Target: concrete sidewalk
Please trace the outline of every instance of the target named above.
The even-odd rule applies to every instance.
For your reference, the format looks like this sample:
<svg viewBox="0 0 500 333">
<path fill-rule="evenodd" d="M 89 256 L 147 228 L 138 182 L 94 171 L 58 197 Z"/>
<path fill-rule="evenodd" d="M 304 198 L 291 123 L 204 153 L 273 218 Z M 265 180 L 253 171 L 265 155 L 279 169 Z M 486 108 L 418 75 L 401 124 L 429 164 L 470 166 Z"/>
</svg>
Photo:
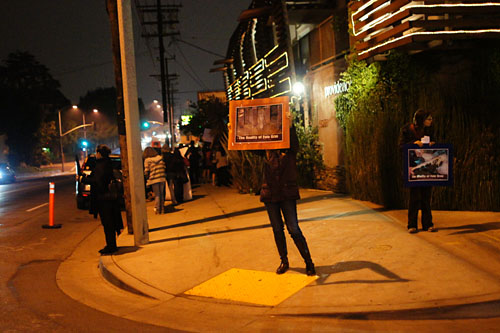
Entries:
<svg viewBox="0 0 500 333">
<path fill-rule="evenodd" d="M 150 243 L 139 248 L 135 247 L 132 235 L 124 234 L 119 237 L 120 251 L 113 256 L 101 256 L 99 266 L 104 277 L 115 285 L 139 295 L 141 300 L 122 305 L 114 314 L 134 320 L 171 328 L 193 331 L 231 330 L 238 331 L 272 330 L 276 328 L 276 318 L 298 318 L 324 316 L 332 318 L 399 318 L 426 319 L 439 318 L 443 311 L 450 317 L 467 316 L 463 307 L 495 304 L 495 310 L 488 309 L 487 317 L 500 316 L 500 274 L 500 213 L 484 212 L 433 212 L 438 233 L 421 232 L 413 235 L 407 233 L 405 211 L 384 211 L 375 205 L 317 190 L 301 190 L 302 199 L 298 203 L 300 226 L 308 242 L 317 270 L 318 277 L 297 287 L 275 305 L 258 304 L 258 300 L 271 297 L 274 291 L 265 289 L 266 278 L 273 279 L 279 259 L 265 209 L 257 196 L 239 194 L 233 189 L 203 185 L 193 190 L 194 200 L 172 207 L 167 214 L 154 215 L 152 202 L 147 205 Z M 58 275 L 58 282 L 62 289 L 71 296 L 84 302 L 90 298 L 81 296 L 82 290 L 69 286 L 84 262 L 78 251 L 61 266 Z M 292 283 L 292 278 L 305 277 L 305 264 L 287 233 L 287 240 L 291 270 L 278 279 L 278 285 Z M 210 297 L 188 293 L 221 274 L 227 277 L 222 283 L 207 286 Z M 472 236 L 484 241 L 487 246 L 480 246 L 466 238 Z M 235 290 L 235 285 L 243 279 L 243 290 Z M 474 235 L 466 232 L 476 228 Z M 276 290 L 282 296 L 285 291 Z"/>
</svg>

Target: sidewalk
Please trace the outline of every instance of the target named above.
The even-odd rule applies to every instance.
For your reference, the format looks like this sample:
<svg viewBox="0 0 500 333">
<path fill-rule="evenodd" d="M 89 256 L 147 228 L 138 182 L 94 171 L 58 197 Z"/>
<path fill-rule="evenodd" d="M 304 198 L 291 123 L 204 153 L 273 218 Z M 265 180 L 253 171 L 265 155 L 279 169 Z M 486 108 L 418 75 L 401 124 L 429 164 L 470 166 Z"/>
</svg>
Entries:
<svg viewBox="0 0 500 333">
<path fill-rule="evenodd" d="M 17 173 L 15 178 L 19 181 L 37 179 L 47 177 L 52 177 L 68 175 L 76 175 L 76 168 L 75 163 L 65 163 L 65 170 L 66 171 L 62 172 L 61 163 L 58 163 L 47 166 L 42 166 L 39 171 L 33 172 Z"/>
<path fill-rule="evenodd" d="M 280 263 L 265 209 L 257 196 L 239 194 L 233 189 L 203 185 L 193 190 L 194 200 L 170 208 L 168 214 L 154 215 L 152 202 L 147 205 L 150 243 L 139 248 L 134 247 L 133 235 L 123 234 L 117 239 L 120 250 L 116 255 L 100 257 L 100 269 L 104 277 L 115 285 L 139 295 L 135 304 L 121 304 L 121 309 L 113 314 L 134 320 L 172 328 L 192 331 L 231 330 L 255 331 L 275 328 L 275 317 L 299 318 L 321 316 L 336 318 L 358 317 L 362 319 L 378 318 L 439 319 L 439 309 L 450 314 L 456 309 L 500 300 L 500 254 L 497 250 L 500 243 L 500 213 L 486 212 L 434 212 L 434 219 L 439 230 L 435 233 L 421 232 L 413 236 L 406 232 L 406 211 L 384 211 L 375 205 L 317 190 L 301 190 L 302 199 L 298 203 L 300 226 L 308 242 L 317 270 L 317 279 L 305 276 L 305 265 L 288 234 L 287 239 L 291 270 L 280 277 L 273 273 Z M 76 254 L 60 267 L 57 278 L 62 289 L 71 296 L 72 291 L 65 290 L 71 277 L 69 265 L 73 265 L 73 277 L 81 260 Z M 485 249 L 477 247 L 466 239 L 474 226 L 485 232 L 481 237 L 490 242 Z"/>
</svg>

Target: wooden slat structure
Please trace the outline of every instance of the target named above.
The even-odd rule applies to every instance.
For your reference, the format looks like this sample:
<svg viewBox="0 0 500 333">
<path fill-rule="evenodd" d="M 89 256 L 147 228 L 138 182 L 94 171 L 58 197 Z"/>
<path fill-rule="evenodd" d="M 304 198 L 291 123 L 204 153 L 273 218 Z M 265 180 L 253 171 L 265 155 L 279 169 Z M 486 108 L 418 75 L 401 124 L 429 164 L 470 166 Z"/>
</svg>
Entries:
<svg viewBox="0 0 500 333">
<path fill-rule="evenodd" d="M 401 0 L 362 0 L 349 3 L 349 11 L 352 39 L 360 60 L 372 57 L 386 52 L 393 49 L 400 48 L 414 51 L 421 51 L 440 44 L 442 40 L 456 40 L 489 38 L 500 39 L 500 0 L 425 0 L 421 1 Z"/>
</svg>

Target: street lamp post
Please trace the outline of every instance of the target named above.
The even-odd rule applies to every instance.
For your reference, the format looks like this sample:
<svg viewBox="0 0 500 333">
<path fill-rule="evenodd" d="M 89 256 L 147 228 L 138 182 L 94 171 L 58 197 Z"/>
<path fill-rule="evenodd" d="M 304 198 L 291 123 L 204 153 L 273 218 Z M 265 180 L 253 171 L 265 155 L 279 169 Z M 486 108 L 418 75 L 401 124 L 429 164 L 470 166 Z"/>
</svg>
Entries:
<svg viewBox="0 0 500 333">
<path fill-rule="evenodd" d="M 61 110 L 58 110 L 59 128 L 60 142 L 60 146 L 61 160 L 62 172 L 64 172 L 64 155 L 63 148 L 62 135 L 61 118 Z"/>
<path fill-rule="evenodd" d="M 93 126 L 93 123 L 89 124 L 86 124 L 85 114 L 82 109 L 82 112 L 83 124 L 79 126 L 77 126 L 64 133 L 62 131 L 61 110 L 62 109 L 58 110 L 59 128 L 60 145 L 61 157 L 61 169 L 63 173 L 64 171 L 64 159 L 63 144 L 62 137 L 80 128 L 84 128 L 84 139 L 86 140 L 87 135 L 86 134 L 86 127 L 91 126 Z M 73 105 L 72 108 L 76 110 L 79 106 Z M 99 112 L 98 111 L 97 109 L 93 109 L 94 114 L 95 113 Z M 85 150 L 85 156 L 87 156 L 87 150 Z"/>
</svg>

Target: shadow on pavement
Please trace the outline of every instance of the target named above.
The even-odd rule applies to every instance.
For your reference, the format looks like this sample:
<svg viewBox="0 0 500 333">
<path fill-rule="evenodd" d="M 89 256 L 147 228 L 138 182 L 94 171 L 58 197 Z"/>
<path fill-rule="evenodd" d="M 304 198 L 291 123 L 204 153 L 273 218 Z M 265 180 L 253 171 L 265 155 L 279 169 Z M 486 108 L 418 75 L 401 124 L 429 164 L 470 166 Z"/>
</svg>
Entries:
<svg viewBox="0 0 500 333">
<path fill-rule="evenodd" d="M 318 285 L 338 284 L 357 283 L 383 283 L 406 282 L 411 280 L 404 279 L 380 265 L 376 263 L 368 261 L 348 261 L 337 263 L 331 266 L 321 266 L 315 267 L 320 278 L 316 281 Z M 364 269 L 369 269 L 378 274 L 386 278 L 387 279 L 371 280 L 351 280 L 337 281 L 325 283 L 325 282 L 331 275 L 344 272 L 361 270 Z"/>
<path fill-rule="evenodd" d="M 170 225 L 154 228 L 149 229 L 149 232 L 153 232 L 175 228 L 210 222 L 226 218 L 236 217 L 244 215 L 249 214 L 265 211 L 265 207 L 263 206 L 261 207 L 253 208 L 214 216 L 196 220 Z M 368 209 L 366 210 L 359 211 L 359 213 L 353 212 L 331 215 L 320 217 L 304 219 L 300 219 L 300 222 L 304 222 L 322 220 L 331 219 L 346 216 L 354 215 L 367 214 L 373 211 Z M 333 194 L 324 194 L 319 196 L 315 196 L 299 200 L 298 203 L 299 204 L 318 201 L 333 198 L 337 198 L 346 197 L 345 195 Z M 237 231 L 240 229 L 233 229 L 229 231 Z M 204 197 L 200 195 L 199 197 Z"/>
<path fill-rule="evenodd" d="M 500 222 L 484 222 L 486 223 L 471 224 L 459 226 L 451 227 L 440 227 L 439 230 L 462 230 L 460 231 L 454 232 L 449 235 L 459 235 L 484 232 L 492 230 L 499 230 L 500 228 Z"/>
<path fill-rule="evenodd" d="M 118 247 L 118 251 L 112 254 L 115 256 L 124 254 L 131 253 L 135 252 L 140 249 L 140 247 L 132 246 L 121 246 L 123 247 Z"/>
<path fill-rule="evenodd" d="M 208 232 L 198 234 L 181 236 L 177 237 L 162 239 L 148 242 L 150 243 L 148 244 L 152 244 L 173 241 L 177 241 L 185 239 L 189 239 L 193 238 L 204 237 L 211 235 L 221 234 L 233 232 L 252 230 L 267 228 L 269 228 L 272 226 L 269 224 L 263 224 L 265 225 L 260 225 L 240 228 L 223 230 L 217 231 L 206 231 Z M 163 228 L 156 228 L 152 231 L 162 230 L 166 228 L 161 227 Z"/>
</svg>

